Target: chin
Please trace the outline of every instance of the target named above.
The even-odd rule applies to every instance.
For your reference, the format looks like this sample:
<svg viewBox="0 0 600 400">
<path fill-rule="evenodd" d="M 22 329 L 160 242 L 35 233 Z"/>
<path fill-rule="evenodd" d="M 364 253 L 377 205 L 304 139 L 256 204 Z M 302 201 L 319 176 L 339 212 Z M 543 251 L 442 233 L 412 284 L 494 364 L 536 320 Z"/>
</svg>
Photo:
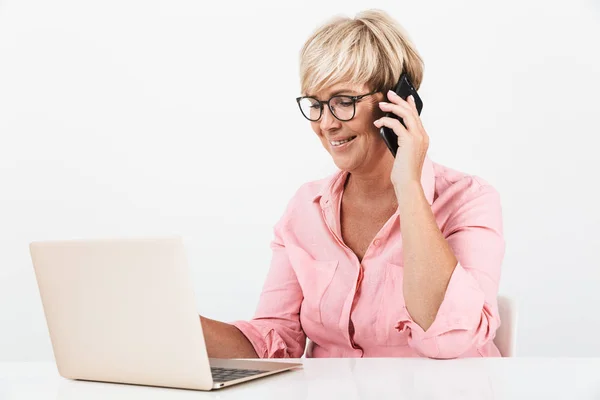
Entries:
<svg viewBox="0 0 600 400">
<path fill-rule="evenodd" d="M 346 171 L 350 171 L 354 170 L 359 163 L 356 158 L 347 158 L 335 156 L 332 155 L 332 159 L 334 163 L 337 167 L 338 169 Z"/>
</svg>

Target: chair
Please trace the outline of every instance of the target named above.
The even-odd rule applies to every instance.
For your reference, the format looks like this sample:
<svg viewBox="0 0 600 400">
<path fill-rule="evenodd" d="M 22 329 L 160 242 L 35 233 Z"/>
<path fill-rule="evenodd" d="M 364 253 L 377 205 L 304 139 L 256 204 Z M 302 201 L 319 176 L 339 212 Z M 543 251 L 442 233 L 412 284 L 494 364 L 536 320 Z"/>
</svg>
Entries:
<svg viewBox="0 0 600 400">
<path fill-rule="evenodd" d="M 500 352 L 503 357 L 516 357 L 517 329 L 517 301 L 513 298 L 502 296 L 498 296 L 498 304 L 499 314 L 501 321 L 501 326 L 497 329 L 494 341 Z"/>
</svg>

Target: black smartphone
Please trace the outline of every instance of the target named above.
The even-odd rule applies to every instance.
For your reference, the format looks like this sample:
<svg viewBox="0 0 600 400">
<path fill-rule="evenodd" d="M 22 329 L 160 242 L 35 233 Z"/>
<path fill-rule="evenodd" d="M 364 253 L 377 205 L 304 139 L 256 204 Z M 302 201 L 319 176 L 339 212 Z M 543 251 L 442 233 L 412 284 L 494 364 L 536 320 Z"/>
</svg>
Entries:
<svg viewBox="0 0 600 400">
<path fill-rule="evenodd" d="M 418 113 L 420 116 L 423 105 L 422 101 L 406 73 L 403 73 L 400 78 L 394 90 L 395 93 L 405 100 L 411 95 L 414 97 L 415 102 Z M 380 129 L 380 135 L 383 139 L 394 157 L 395 159 L 398 148 L 398 138 L 391 128 L 383 126 Z M 388 111 L 384 116 L 398 119 L 406 128 L 406 126 L 401 117 L 398 116 Z M 389 101 L 386 93 L 386 97 L 385 101 Z"/>
</svg>

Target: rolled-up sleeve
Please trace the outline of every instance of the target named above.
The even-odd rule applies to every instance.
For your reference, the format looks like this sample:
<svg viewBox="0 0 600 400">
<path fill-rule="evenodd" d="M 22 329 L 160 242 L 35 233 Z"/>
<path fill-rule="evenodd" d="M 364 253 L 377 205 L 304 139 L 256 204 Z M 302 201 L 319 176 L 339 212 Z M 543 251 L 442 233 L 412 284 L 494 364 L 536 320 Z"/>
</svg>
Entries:
<svg viewBox="0 0 600 400">
<path fill-rule="evenodd" d="M 456 358 L 474 348 L 480 348 L 494 338 L 496 330 L 501 323 L 498 313 L 497 298 L 501 266 L 504 257 L 505 245 L 503 235 L 502 214 L 499 194 L 490 185 L 483 185 L 469 195 L 450 216 L 442 231 L 458 261 L 449 281 L 443 301 L 431 326 L 425 331 L 412 319 L 407 309 L 403 307 L 396 329 L 399 331 L 410 330 L 408 345 L 424 356 L 432 358 Z"/>
<path fill-rule="evenodd" d="M 248 338 L 260 358 L 298 358 L 303 355 L 306 341 L 306 337 L 301 327 L 299 313 L 303 296 L 302 291 L 288 257 L 281 235 L 285 222 L 285 216 L 275 225 L 274 232 L 275 237 L 271 243 L 272 257 L 270 268 L 260 297 L 256 312 L 252 320 L 248 321 L 236 321 L 232 323 Z"/>
</svg>

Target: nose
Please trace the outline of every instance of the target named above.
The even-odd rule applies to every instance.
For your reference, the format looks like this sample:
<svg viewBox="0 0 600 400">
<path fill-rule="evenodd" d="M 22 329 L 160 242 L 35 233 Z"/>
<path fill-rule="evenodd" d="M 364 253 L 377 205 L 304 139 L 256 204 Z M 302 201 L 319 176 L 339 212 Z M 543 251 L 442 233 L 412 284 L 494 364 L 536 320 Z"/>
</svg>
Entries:
<svg viewBox="0 0 600 400">
<path fill-rule="evenodd" d="M 320 121 L 320 126 L 321 130 L 330 130 L 338 126 L 340 122 L 337 118 L 334 117 L 329 108 L 330 107 L 324 106 L 322 115 Z"/>
</svg>

